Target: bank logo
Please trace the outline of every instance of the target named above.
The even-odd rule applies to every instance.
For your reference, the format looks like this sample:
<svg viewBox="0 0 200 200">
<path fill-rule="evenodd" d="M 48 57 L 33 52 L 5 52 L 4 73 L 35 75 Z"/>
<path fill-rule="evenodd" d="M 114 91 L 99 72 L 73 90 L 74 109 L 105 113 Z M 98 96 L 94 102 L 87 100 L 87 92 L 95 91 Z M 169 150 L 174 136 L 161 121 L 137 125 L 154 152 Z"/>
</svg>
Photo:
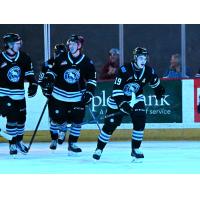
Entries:
<svg viewBox="0 0 200 200">
<path fill-rule="evenodd" d="M 137 93 L 139 91 L 140 85 L 137 83 L 129 83 L 125 85 L 123 90 L 125 95 L 128 96 L 132 96 L 132 93 Z"/>
<path fill-rule="evenodd" d="M 64 79 L 67 83 L 72 84 L 73 84 L 79 81 L 80 76 L 80 72 L 78 70 L 74 69 L 69 69 L 65 71 L 64 75 Z"/>
<path fill-rule="evenodd" d="M 21 72 L 21 71 L 20 67 L 16 66 L 15 66 L 11 68 L 10 68 L 7 74 L 8 79 L 12 82 L 18 82 L 20 78 Z"/>
</svg>

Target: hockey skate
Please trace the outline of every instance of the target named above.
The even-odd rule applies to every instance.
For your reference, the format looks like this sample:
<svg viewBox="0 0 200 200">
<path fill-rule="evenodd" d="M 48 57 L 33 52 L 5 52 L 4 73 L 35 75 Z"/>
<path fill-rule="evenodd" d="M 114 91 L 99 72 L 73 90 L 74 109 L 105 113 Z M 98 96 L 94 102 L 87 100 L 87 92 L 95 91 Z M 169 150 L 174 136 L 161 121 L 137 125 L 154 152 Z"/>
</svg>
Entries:
<svg viewBox="0 0 200 200">
<path fill-rule="evenodd" d="M 58 143 L 59 145 L 63 144 L 63 143 L 65 140 L 66 133 L 61 131 L 60 131 L 58 135 Z"/>
<path fill-rule="evenodd" d="M 98 149 L 96 149 L 93 155 L 93 158 L 97 160 L 99 160 L 103 151 L 104 150 Z"/>
<path fill-rule="evenodd" d="M 22 141 L 20 141 L 16 143 L 16 146 L 19 151 L 23 154 L 24 154 L 28 153 L 28 149 Z"/>
<path fill-rule="evenodd" d="M 10 154 L 11 155 L 16 155 L 17 153 L 17 149 L 16 144 L 9 144 Z"/>
<path fill-rule="evenodd" d="M 140 149 L 132 149 L 131 155 L 133 159 L 132 162 L 134 162 L 137 161 L 135 162 L 139 161 L 139 162 L 143 160 L 144 156 L 144 155 Z"/>
<path fill-rule="evenodd" d="M 76 154 L 82 152 L 82 149 L 81 148 L 76 145 L 78 144 L 71 142 L 69 142 L 68 147 L 68 155 L 78 155 Z"/>
<path fill-rule="evenodd" d="M 52 140 L 49 148 L 52 150 L 56 150 L 57 146 L 57 140 Z"/>
</svg>

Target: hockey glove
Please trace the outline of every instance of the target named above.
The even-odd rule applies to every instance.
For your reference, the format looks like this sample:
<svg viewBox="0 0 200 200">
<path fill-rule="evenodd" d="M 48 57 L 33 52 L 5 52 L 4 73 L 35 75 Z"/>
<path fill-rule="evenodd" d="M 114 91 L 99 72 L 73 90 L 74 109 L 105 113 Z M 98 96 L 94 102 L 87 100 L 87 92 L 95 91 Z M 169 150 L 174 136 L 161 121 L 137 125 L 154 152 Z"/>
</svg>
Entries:
<svg viewBox="0 0 200 200">
<path fill-rule="evenodd" d="M 37 83 L 30 83 L 28 89 L 28 97 L 30 98 L 35 96 L 36 95 L 38 86 Z"/>
<path fill-rule="evenodd" d="M 157 100 L 161 100 L 161 98 L 165 97 L 163 96 L 165 93 L 165 88 L 161 85 L 159 85 L 159 86 L 154 89 L 154 90 Z"/>
<path fill-rule="evenodd" d="M 82 95 L 82 97 L 81 102 L 85 105 L 86 105 L 90 104 L 92 99 L 93 95 L 91 92 L 87 91 Z"/>
<path fill-rule="evenodd" d="M 48 98 L 52 93 L 54 84 L 53 83 L 48 77 L 45 77 L 42 81 L 41 85 L 43 94 L 45 96 Z"/>
<path fill-rule="evenodd" d="M 123 102 L 119 105 L 120 111 L 127 115 L 129 115 L 133 113 L 133 108 L 128 104 L 130 103 L 123 101 L 125 102 Z"/>
</svg>

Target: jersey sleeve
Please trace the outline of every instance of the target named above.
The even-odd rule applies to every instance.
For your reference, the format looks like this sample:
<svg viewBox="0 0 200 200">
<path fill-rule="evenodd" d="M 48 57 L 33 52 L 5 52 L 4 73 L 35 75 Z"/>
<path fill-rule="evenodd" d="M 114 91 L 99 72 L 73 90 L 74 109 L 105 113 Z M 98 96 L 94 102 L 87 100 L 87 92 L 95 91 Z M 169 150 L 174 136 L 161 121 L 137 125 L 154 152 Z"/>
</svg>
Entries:
<svg viewBox="0 0 200 200">
<path fill-rule="evenodd" d="M 113 84 L 112 98 L 114 99 L 118 106 L 119 106 L 125 101 L 125 97 L 124 92 L 123 90 L 126 83 L 127 75 L 127 67 L 125 66 L 123 66 L 119 68 L 118 73 L 115 79 L 114 86 Z"/>
<path fill-rule="evenodd" d="M 85 78 L 86 80 L 86 91 L 88 91 L 92 93 L 94 96 L 94 94 L 96 87 L 97 83 L 96 82 L 96 72 L 95 67 L 92 60 L 89 59 L 87 63 L 87 69 Z"/>
<path fill-rule="evenodd" d="M 160 84 L 160 80 L 156 73 L 155 74 L 154 69 L 151 68 L 151 75 L 149 84 L 152 89 L 153 87 L 153 89 L 158 87 Z"/>
<path fill-rule="evenodd" d="M 25 78 L 28 82 L 32 83 L 36 83 L 37 82 L 35 78 L 34 70 L 33 69 L 33 65 L 31 59 L 28 55 L 25 55 L 25 61 L 26 59 L 25 68 Z"/>
</svg>

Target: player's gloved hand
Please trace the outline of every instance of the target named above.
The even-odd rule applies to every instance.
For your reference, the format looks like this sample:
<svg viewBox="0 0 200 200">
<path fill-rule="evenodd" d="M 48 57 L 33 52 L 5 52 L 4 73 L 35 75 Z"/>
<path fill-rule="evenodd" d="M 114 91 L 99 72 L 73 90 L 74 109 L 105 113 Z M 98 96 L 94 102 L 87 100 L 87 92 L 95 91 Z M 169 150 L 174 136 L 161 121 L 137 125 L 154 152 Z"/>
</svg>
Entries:
<svg viewBox="0 0 200 200">
<path fill-rule="evenodd" d="M 81 102 L 86 105 L 87 105 L 91 103 L 93 95 L 91 92 L 87 91 L 82 95 Z"/>
<path fill-rule="evenodd" d="M 121 112 L 125 113 L 123 114 L 129 115 L 133 113 L 133 109 L 129 104 L 128 102 L 122 102 L 119 107 Z"/>
<path fill-rule="evenodd" d="M 165 88 L 161 85 L 159 85 L 159 86 L 154 89 L 154 90 L 157 100 L 161 100 L 162 97 L 163 99 L 165 92 Z"/>
<path fill-rule="evenodd" d="M 47 97 L 47 98 L 52 94 L 53 88 L 53 83 L 48 77 L 44 77 L 44 79 L 43 79 L 41 84 L 43 95 Z"/>
<path fill-rule="evenodd" d="M 38 84 L 36 83 L 30 83 L 28 89 L 28 97 L 30 98 L 35 96 L 37 92 Z"/>
</svg>

